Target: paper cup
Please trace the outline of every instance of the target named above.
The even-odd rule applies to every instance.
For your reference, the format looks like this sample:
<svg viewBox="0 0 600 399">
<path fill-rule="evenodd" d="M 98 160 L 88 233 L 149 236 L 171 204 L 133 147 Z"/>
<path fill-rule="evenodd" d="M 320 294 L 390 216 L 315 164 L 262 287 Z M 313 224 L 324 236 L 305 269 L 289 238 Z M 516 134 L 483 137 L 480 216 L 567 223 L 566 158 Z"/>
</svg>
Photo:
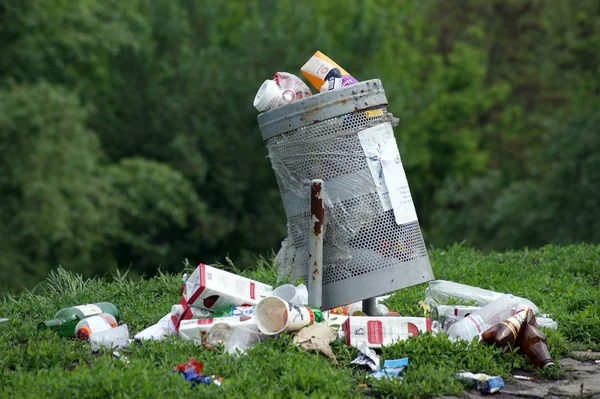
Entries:
<svg viewBox="0 0 600 399">
<path fill-rule="evenodd" d="M 263 299 L 259 302 L 256 308 L 256 321 L 259 329 L 263 334 L 274 335 L 284 331 L 289 332 L 297 331 L 304 327 L 314 323 L 314 313 L 309 307 L 301 305 L 292 304 L 278 297 L 272 296 Z"/>
<path fill-rule="evenodd" d="M 253 104 L 259 112 L 264 112 L 275 107 L 282 99 L 282 91 L 274 80 L 265 80 L 259 89 L 255 97 Z"/>
</svg>

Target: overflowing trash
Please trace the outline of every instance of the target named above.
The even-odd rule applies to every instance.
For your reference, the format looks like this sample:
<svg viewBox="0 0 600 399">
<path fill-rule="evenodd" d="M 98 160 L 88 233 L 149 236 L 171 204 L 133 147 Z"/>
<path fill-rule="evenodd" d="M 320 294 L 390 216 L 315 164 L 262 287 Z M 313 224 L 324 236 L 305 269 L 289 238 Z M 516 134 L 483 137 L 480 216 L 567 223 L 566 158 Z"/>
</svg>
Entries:
<svg viewBox="0 0 600 399">
<path fill-rule="evenodd" d="M 213 384 L 219 386 L 220 386 L 223 378 L 217 375 L 203 376 L 201 374 L 204 365 L 191 357 L 188 363 L 179 364 L 173 368 L 173 373 L 178 373 L 184 376 L 186 381 L 191 381 L 193 385 L 204 384 L 209 385 Z"/>
<path fill-rule="evenodd" d="M 457 379 L 467 385 L 468 387 L 475 388 L 482 393 L 487 394 L 492 394 L 497 392 L 504 388 L 504 382 L 502 378 L 498 376 L 490 376 L 486 374 L 481 373 L 461 372 L 456 375 Z"/>
</svg>

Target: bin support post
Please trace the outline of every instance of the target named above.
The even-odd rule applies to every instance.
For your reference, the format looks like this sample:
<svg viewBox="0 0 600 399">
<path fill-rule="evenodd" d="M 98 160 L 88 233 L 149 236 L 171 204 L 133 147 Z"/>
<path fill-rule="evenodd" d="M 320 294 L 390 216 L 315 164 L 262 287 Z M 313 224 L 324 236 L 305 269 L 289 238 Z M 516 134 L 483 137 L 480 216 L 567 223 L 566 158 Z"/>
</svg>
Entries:
<svg viewBox="0 0 600 399">
<path fill-rule="evenodd" d="M 373 297 L 372 298 L 368 298 L 363 300 L 362 303 L 362 311 L 368 316 L 376 316 L 376 299 L 377 298 Z"/>
<path fill-rule="evenodd" d="M 324 209 L 322 192 L 323 188 L 323 180 L 319 179 L 313 179 L 311 183 L 310 214 L 308 266 L 308 283 L 309 305 L 322 308 L 322 269 L 324 222 Z"/>
</svg>

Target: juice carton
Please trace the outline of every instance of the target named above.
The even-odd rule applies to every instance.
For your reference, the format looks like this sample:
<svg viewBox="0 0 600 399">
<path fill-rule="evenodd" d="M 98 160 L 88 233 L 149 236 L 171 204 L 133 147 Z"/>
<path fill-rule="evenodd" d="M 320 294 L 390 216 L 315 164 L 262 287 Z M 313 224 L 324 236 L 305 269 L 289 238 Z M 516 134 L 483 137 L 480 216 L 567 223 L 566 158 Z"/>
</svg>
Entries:
<svg viewBox="0 0 600 399">
<path fill-rule="evenodd" d="M 344 331 L 347 345 L 357 346 L 360 342 L 366 342 L 368 347 L 373 348 L 379 348 L 384 345 L 389 345 L 398 340 L 405 340 L 412 336 L 416 336 L 427 331 L 431 331 L 431 319 L 422 317 L 364 317 L 350 316 L 344 323 L 342 327 Z"/>
</svg>

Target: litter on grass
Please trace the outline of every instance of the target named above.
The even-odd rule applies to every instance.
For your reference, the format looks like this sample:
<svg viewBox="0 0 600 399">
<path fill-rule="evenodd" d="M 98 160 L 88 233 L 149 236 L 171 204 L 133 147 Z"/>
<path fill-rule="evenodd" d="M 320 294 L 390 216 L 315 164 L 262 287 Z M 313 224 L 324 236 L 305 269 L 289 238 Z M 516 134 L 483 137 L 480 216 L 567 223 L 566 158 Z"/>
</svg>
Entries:
<svg viewBox="0 0 600 399">
<path fill-rule="evenodd" d="M 219 375 L 202 376 L 201 373 L 204 365 L 191 357 L 188 363 L 179 364 L 173 368 L 173 373 L 178 373 L 183 375 L 186 381 L 191 381 L 193 385 L 204 384 L 208 385 L 213 384 L 218 386 L 221 385 L 222 377 L 218 376 Z"/>
<path fill-rule="evenodd" d="M 337 332 L 332 328 L 323 323 L 317 323 L 303 328 L 297 332 L 293 339 L 293 343 L 301 347 L 304 351 L 311 352 L 316 352 L 322 354 L 332 360 L 333 364 L 337 364 L 337 360 L 330 346 L 330 344 L 338 338 Z"/>
<path fill-rule="evenodd" d="M 498 376 L 490 376 L 486 374 L 480 373 L 463 372 L 457 374 L 456 377 L 458 380 L 462 382 L 469 387 L 474 388 L 485 394 L 491 394 L 500 391 L 504 386 L 504 382 L 502 378 Z"/>
<path fill-rule="evenodd" d="M 369 367 L 372 371 L 376 371 L 380 369 L 380 358 L 374 350 L 368 347 L 367 343 L 363 341 L 356 346 L 359 352 L 357 357 L 351 361 L 351 364 L 365 365 Z"/>
</svg>

